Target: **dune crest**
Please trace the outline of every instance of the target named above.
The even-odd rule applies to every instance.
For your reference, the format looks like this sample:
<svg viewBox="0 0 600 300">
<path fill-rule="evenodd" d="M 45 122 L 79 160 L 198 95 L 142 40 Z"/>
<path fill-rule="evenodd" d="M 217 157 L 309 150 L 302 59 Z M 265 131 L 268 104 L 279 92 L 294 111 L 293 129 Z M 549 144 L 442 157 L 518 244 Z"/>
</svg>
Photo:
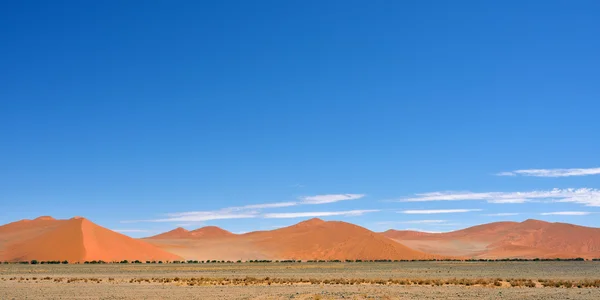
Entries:
<svg viewBox="0 0 600 300">
<path fill-rule="evenodd" d="M 444 233 L 421 233 L 405 231 L 389 230 L 382 233 L 382 235 L 419 250 L 431 253 L 461 255 L 479 258 L 567 258 L 581 257 L 586 258 L 595 258 L 600 257 L 600 228 L 593 228 L 562 223 L 552 223 L 539 220 L 529 219 L 522 222 L 498 222 L 480 225 L 456 231 Z"/>
<path fill-rule="evenodd" d="M 308 260 L 315 259 L 328 260 L 337 259 L 341 260 L 348 259 L 424 259 L 441 257 L 437 255 L 431 255 L 411 249 L 362 227 L 345 222 L 325 221 L 315 218 L 287 227 L 269 231 L 258 231 L 237 235 L 224 231 L 217 227 L 207 227 L 196 230 L 206 232 L 202 235 L 192 235 L 170 239 L 156 238 L 166 236 L 163 234 L 147 239 L 147 241 L 170 252 L 175 253 L 187 259 L 222 259 L 226 260 L 249 259 L 293 259 Z"/>
<path fill-rule="evenodd" d="M 74 218 L 67 220 L 58 220 L 45 218 L 39 219 L 25 223 L 11 223 L 0 227 L 0 239 L 5 241 L 0 247 L 0 260 L 7 261 L 42 260 L 66 260 L 70 262 L 79 262 L 95 260 L 113 261 L 118 260 L 174 260 L 180 258 L 176 255 L 166 252 L 149 244 L 112 231 L 97 225 L 84 218 Z"/>
</svg>

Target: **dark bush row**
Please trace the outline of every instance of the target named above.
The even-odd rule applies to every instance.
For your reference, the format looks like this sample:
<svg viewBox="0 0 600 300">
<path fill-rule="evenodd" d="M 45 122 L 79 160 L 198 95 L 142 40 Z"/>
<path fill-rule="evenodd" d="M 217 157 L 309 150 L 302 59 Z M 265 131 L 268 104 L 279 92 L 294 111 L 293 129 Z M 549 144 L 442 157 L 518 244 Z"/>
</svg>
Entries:
<svg viewBox="0 0 600 300">
<path fill-rule="evenodd" d="M 387 262 L 420 262 L 435 261 L 458 262 L 513 262 L 546 261 L 585 261 L 585 258 L 536 258 L 532 259 L 512 258 L 506 258 L 504 259 L 468 259 L 464 260 L 454 259 L 441 259 L 419 260 L 363 260 L 359 259 L 355 260 L 344 260 L 343 262 L 349 263 L 374 262 L 380 263 Z M 249 260 L 245 261 L 239 260 L 235 261 L 227 260 L 212 260 L 200 261 L 196 260 L 178 261 L 152 261 L 146 260 L 145 264 L 161 264 L 165 263 L 178 264 L 197 264 L 220 263 L 300 263 L 304 261 L 300 260 Z M 10 262 L 0 262 L 0 263 L 7 264 L 11 263 L 14 264 L 69 264 L 68 260 L 60 261 L 46 261 L 30 260 L 32 261 Z M 131 261 L 127 260 L 108 262 L 100 260 L 94 260 L 92 261 L 86 261 L 82 264 L 105 264 L 109 263 L 116 264 L 141 264 L 145 262 L 138 260 Z M 343 260 L 306 260 L 307 263 L 339 263 Z M 600 261 L 600 258 L 595 258 L 590 261 Z M 74 263 L 79 265 L 79 262 Z"/>
<path fill-rule="evenodd" d="M 17 262 L 15 263 L 22 264 L 31 264 L 35 265 L 40 264 L 66 264 L 70 263 L 66 260 L 62 261 L 44 261 L 32 260 L 30 261 L 23 261 Z M 2 262 L 5 264 L 9 264 L 11 262 Z"/>
</svg>

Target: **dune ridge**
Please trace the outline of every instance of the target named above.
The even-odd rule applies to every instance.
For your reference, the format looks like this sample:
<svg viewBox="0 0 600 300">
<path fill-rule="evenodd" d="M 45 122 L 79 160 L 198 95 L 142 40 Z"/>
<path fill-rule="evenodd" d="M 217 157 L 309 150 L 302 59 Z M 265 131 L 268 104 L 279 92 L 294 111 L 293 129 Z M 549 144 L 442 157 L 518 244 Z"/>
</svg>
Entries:
<svg viewBox="0 0 600 300">
<path fill-rule="evenodd" d="M 30 221 L 18 221 L 0 227 L 0 261 L 17 261 L 36 260 L 45 261 L 56 260 L 74 262 L 79 262 L 95 260 L 111 261 L 120 260 L 171 260 L 180 259 L 179 256 L 161 250 L 143 241 L 128 237 L 97 225 L 84 218 L 74 218 L 67 220 L 56 220 L 47 216 Z"/>
<path fill-rule="evenodd" d="M 589 258 L 595 258 L 600 257 L 600 228 L 594 228 L 563 223 L 553 223 L 531 219 L 520 222 L 498 222 L 480 225 L 447 233 L 422 233 L 411 231 L 405 231 L 389 230 L 381 234 L 416 249 L 432 253 L 464 255 L 481 258 L 572 258 L 576 257 Z"/>
<path fill-rule="evenodd" d="M 218 259 L 287 259 L 310 260 L 314 259 L 329 260 L 362 259 L 368 260 L 383 259 L 428 259 L 442 257 L 438 255 L 432 255 L 411 249 L 367 229 L 353 224 L 337 221 L 325 221 L 315 218 L 288 227 L 267 231 L 258 231 L 237 235 L 233 234 L 201 235 L 166 239 L 151 237 L 147 241 L 161 248 L 189 259 L 201 259 L 205 258 Z M 211 231 L 221 232 L 222 229 L 211 228 Z"/>
</svg>

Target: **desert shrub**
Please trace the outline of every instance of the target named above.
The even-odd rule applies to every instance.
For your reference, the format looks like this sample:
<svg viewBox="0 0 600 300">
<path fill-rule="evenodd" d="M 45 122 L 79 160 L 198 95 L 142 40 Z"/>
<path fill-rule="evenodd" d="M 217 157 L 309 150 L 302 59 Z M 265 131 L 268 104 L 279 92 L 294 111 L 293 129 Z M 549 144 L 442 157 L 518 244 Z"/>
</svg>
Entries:
<svg viewBox="0 0 600 300">
<path fill-rule="evenodd" d="M 37 264 L 40 263 L 36 260 L 32 260 L 31 259 L 30 264 Z"/>
</svg>

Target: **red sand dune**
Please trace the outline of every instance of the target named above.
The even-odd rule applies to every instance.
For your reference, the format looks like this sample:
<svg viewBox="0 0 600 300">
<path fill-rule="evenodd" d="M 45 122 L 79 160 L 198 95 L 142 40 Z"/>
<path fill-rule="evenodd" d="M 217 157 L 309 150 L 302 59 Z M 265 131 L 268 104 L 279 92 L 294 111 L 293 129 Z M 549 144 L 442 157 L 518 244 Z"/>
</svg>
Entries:
<svg viewBox="0 0 600 300">
<path fill-rule="evenodd" d="M 189 231 L 181 227 L 179 227 L 173 230 L 150 237 L 147 239 L 182 239 L 205 238 L 211 238 L 224 237 L 233 235 L 233 233 L 227 231 L 215 226 L 207 226 L 191 231 Z"/>
<path fill-rule="evenodd" d="M 389 230 L 381 234 L 385 236 L 419 250 L 431 253 L 460 255 L 484 258 L 506 258 L 510 257 L 531 258 L 572 258 L 576 257 L 591 258 L 600 257 L 600 228 L 593 228 L 563 223 L 552 223 L 536 220 L 527 220 L 523 222 L 499 222 L 481 225 L 446 233 L 417 233 L 410 231 L 403 231 Z"/>
<path fill-rule="evenodd" d="M 313 219 L 291 226 L 270 231 L 258 231 L 240 235 L 226 234 L 196 236 L 163 240 L 154 237 L 145 240 L 188 259 L 299 259 L 305 260 L 316 259 L 328 260 L 335 259 L 418 259 L 435 258 L 437 255 L 430 255 L 411 249 L 364 228 L 349 223 L 332 221 L 328 222 L 318 219 Z M 222 232 L 215 227 L 211 231 Z"/>
<path fill-rule="evenodd" d="M 188 230 L 185 229 L 181 227 L 176 228 L 170 231 L 166 232 L 150 237 L 150 238 L 155 239 L 174 239 L 189 238 L 190 235 Z"/>
<path fill-rule="evenodd" d="M 176 255 L 161 250 L 145 242 L 120 234 L 99 226 L 83 218 L 74 218 L 67 220 L 56 220 L 50 217 L 43 217 L 33 220 L 24 220 L 0 226 L 0 261 L 20 261 L 37 259 L 41 261 L 54 260 L 67 260 L 71 262 L 78 262 L 96 260 L 112 261 L 119 260 L 175 260 L 181 258 Z"/>
</svg>

